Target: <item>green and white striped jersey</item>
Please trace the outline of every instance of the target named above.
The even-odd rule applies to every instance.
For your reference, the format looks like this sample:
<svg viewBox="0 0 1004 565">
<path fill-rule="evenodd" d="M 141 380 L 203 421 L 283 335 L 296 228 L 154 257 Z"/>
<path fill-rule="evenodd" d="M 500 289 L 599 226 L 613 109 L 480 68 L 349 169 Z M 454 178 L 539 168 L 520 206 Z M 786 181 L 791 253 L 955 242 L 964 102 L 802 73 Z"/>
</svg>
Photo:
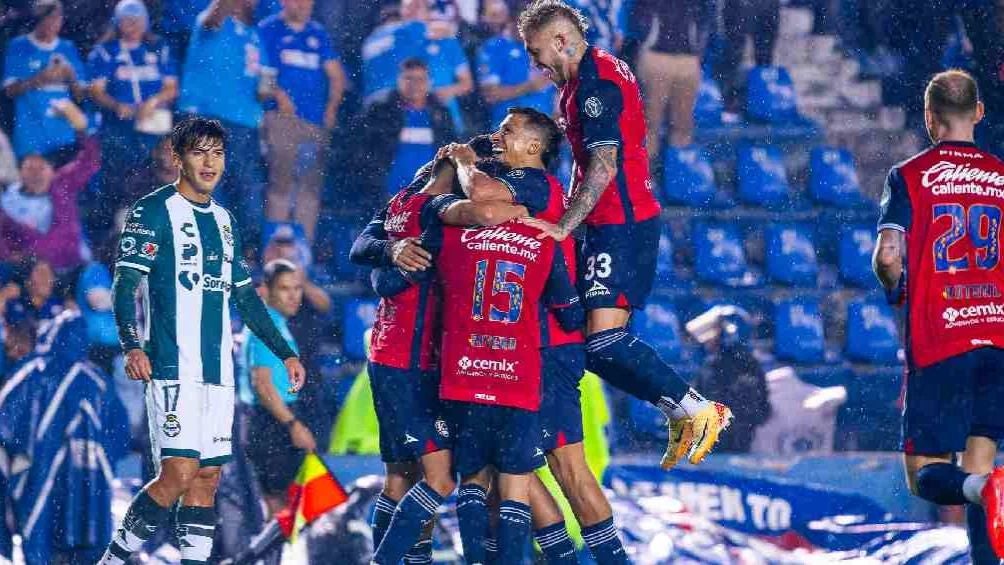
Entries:
<svg viewBox="0 0 1004 565">
<path fill-rule="evenodd" d="M 241 257 L 242 245 L 239 232 L 230 212 L 214 201 L 206 205 L 196 204 L 183 197 L 172 183 L 138 200 L 128 213 L 119 246 L 116 268 L 133 268 L 147 275 L 143 301 L 145 327 L 143 332 L 144 348 L 151 360 L 154 379 L 176 380 L 233 386 L 233 344 L 230 320 L 230 296 L 233 288 L 251 284 L 250 270 Z"/>
</svg>

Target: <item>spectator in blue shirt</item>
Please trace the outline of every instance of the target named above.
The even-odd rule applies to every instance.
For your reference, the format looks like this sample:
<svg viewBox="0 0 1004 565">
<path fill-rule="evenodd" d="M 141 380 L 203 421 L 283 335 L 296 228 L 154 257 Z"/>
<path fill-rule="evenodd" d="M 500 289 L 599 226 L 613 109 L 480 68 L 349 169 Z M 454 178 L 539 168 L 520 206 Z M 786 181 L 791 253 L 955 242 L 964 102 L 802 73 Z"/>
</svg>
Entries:
<svg viewBox="0 0 1004 565">
<path fill-rule="evenodd" d="M 362 47 L 363 101 L 366 105 L 385 97 L 393 91 L 397 83 L 398 71 L 401 63 L 407 59 L 426 56 L 424 50 L 427 31 L 425 22 L 417 19 L 402 20 L 401 6 L 388 6 L 381 11 L 381 24 L 376 27 L 365 40 Z"/>
<path fill-rule="evenodd" d="M 319 23 L 311 19 L 314 0 L 283 0 L 281 13 L 267 18 L 259 24 L 259 33 L 269 60 L 273 61 L 276 73 L 273 99 L 266 103 L 265 128 L 269 181 L 269 187 L 266 203 L 266 219 L 276 222 L 295 221 L 302 226 L 309 241 L 313 241 L 317 221 L 331 131 L 336 127 L 345 84 L 344 71 L 328 34 Z"/>
<path fill-rule="evenodd" d="M 54 107 L 73 98 L 82 100 L 85 72 L 76 48 L 72 42 L 59 37 L 63 22 L 62 5 L 56 0 L 41 0 L 35 4 L 36 24 L 31 32 L 13 39 L 7 47 L 5 59 L 4 93 L 15 101 L 14 149 L 18 158 L 31 154 L 52 154 L 72 147 L 76 140 L 75 132 Z"/>
<path fill-rule="evenodd" d="M 165 41 L 148 33 L 148 12 L 141 0 L 120 0 L 114 9 L 115 38 L 101 43 L 94 48 L 89 57 L 89 73 L 92 98 L 103 109 L 102 136 L 102 172 L 105 186 L 110 189 L 121 184 L 122 179 L 148 155 L 161 137 L 169 133 L 172 123 L 170 109 L 177 95 L 177 79 L 176 64 Z M 105 194 L 114 198 L 120 195 L 116 192 L 105 190 Z"/>
<path fill-rule="evenodd" d="M 297 417 L 297 394 L 290 391 L 290 383 L 285 366 L 254 334 L 246 330 L 244 368 L 238 381 L 239 397 L 243 402 L 252 406 L 248 453 L 266 501 L 270 517 L 286 505 L 286 490 L 294 478 L 305 452 L 316 450 L 316 441 L 310 430 Z M 302 274 L 290 261 L 279 259 L 270 262 L 264 267 L 266 298 L 269 313 L 281 333 L 294 351 L 299 350 L 286 322 L 300 310 L 303 295 Z"/>
<path fill-rule="evenodd" d="M 114 373 L 113 360 L 121 353 L 112 308 L 112 277 L 107 266 L 95 261 L 86 264 L 78 272 L 72 285 L 72 298 L 85 320 L 90 344 L 88 358 L 98 364 L 109 374 Z"/>
<path fill-rule="evenodd" d="M 432 91 L 449 110 L 456 131 L 460 134 L 467 132 L 460 106 L 459 98 L 473 92 L 474 82 L 469 62 L 457 35 L 457 24 L 450 18 L 452 10 L 431 12 L 427 0 L 405 0 L 402 4 L 403 13 L 409 18 L 426 22 L 427 29 L 424 58 L 428 62 Z"/>
<path fill-rule="evenodd" d="M 259 131 L 264 112 L 262 102 L 270 96 L 269 62 L 267 53 L 262 47 L 258 31 L 251 23 L 256 0 L 214 0 L 206 10 L 199 15 L 191 36 L 181 80 L 181 94 L 177 104 L 178 112 L 219 119 L 228 132 L 226 148 L 227 172 L 215 196 L 236 213 L 238 222 L 251 238 L 256 238 L 263 218 L 263 202 L 264 174 L 261 157 Z"/>
<path fill-rule="evenodd" d="M 19 271 L 19 276 L 23 290 L 19 297 L 7 305 L 5 315 L 6 322 L 11 325 L 16 325 L 22 322 L 27 322 L 37 331 L 40 325 L 52 320 L 64 310 L 64 305 L 61 297 L 56 291 L 56 277 L 55 272 L 49 263 L 41 259 L 30 257 L 21 264 Z"/>
<path fill-rule="evenodd" d="M 530 107 L 549 115 L 554 111 L 554 89 L 551 82 L 542 74 L 532 69 L 531 62 L 523 44 L 514 34 L 515 25 L 508 6 L 504 0 L 486 0 L 481 21 L 493 34 L 481 47 L 478 53 L 478 78 L 482 96 L 489 106 L 489 129 L 497 128 L 506 115 L 508 107 Z"/>
</svg>

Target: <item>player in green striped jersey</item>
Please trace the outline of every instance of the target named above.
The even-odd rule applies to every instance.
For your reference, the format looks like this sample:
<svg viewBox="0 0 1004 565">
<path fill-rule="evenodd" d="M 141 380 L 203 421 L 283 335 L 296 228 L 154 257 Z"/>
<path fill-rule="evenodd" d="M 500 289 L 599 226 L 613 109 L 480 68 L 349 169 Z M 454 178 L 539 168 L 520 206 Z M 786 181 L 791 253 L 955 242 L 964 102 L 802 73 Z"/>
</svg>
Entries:
<svg viewBox="0 0 1004 565">
<path fill-rule="evenodd" d="M 179 180 L 140 199 L 130 210 L 122 233 L 115 270 L 115 314 L 129 378 L 146 381 L 146 401 L 154 459 L 159 462 L 159 475 L 137 495 L 100 563 L 121 564 L 169 520 L 170 510 L 180 499 L 176 520 L 183 564 L 205 563 L 209 559 L 216 520 L 214 502 L 221 466 L 230 459 L 234 403 L 233 346 L 230 324 L 230 303 L 235 305 L 246 325 L 284 362 L 293 391 L 301 389 L 306 374 L 296 354 L 281 335 L 253 287 L 249 270 L 242 258 L 243 243 L 232 215 L 210 197 L 224 171 L 225 131 L 218 121 L 192 117 L 177 124 L 172 133 L 172 149 L 180 171 Z M 143 277 L 146 281 L 143 298 L 146 326 L 141 335 L 136 319 L 135 296 Z"/>
</svg>

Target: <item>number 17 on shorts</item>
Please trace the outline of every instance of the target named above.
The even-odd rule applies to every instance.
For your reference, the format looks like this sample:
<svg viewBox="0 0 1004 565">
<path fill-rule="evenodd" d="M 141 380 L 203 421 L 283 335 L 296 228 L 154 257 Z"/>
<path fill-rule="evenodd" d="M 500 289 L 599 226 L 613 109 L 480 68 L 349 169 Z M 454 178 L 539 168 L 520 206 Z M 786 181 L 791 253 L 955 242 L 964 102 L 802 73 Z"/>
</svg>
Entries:
<svg viewBox="0 0 1004 565">
<path fill-rule="evenodd" d="M 199 459 L 201 466 L 217 466 L 229 461 L 232 451 L 232 431 L 234 408 L 234 387 L 192 382 L 153 380 L 146 384 L 145 398 L 154 460 L 158 462 L 169 457 L 182 457 Z"/>
</svg>

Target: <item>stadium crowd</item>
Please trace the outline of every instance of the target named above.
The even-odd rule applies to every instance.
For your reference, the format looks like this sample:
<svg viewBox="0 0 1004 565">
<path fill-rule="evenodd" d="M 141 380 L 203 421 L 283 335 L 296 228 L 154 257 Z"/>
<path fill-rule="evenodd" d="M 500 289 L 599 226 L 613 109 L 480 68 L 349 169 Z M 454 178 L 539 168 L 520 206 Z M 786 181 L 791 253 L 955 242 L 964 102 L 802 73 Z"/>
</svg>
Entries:
<svg viewBox="0 0 1004 565">
<path fill-rule="evenodd" d="M 556 89 L 535 69 L 515 29 L 519 0 L 416 0 L 360 2 L 349 0 L 109 0 L 22 0 L 6 3 L 0 21 L 3 96 L 0 107 L 0 310 L 3 345 L 1 384 L 21 369 L 53 322 L 65 311 L 78 311 L 86 324 L 87 358 L 109 375 L 129 417 L 133 449 L 142 452 L 148 439 L 141 386 L 126 379 L 112 311 L 112 267 L 132 202 L 178 177 L 168 137 L 172 124 L 192 114 L 217 119 L 227 128 L 227 171 L 215 198 L 235 212 L 246 243 L 244 251 L 271 311 L 302 357 L 310 377 L 302 393 L 284 397 L 301 424 L 269 433 L 289 433 L 298 448 L 326 447 L 339 410 L 360 368 L 362 340 L 352 321 L 372 298 L 367 275 L 349 262 L 348 247 L 369 218 L 443 146 L 495 128 L 513 105 L 556 114 Z M 840 52 L 858 61 L 861 76 L 882 79 L 884 105 L 904 107 L 907 128 L 923 128 L 919 93 L 932 72 L 946 66 L 968 66 L 979 81 L 990 113 L 979 134 L 988 148 L 1004 154 L 1004 122 L 995 121 L 1002 78 L 1001 11 L 993 0 L 958 2 L 831 0 L 575 0 L 590 21 L 588 42 L 619 55 L 636 71 L 645 97 L 649 153 L 657 195 L 666 195 L 664 167 L 700 140 L 703 122 L 694 114 L 709 84 L 720 99 L 714 128 L 778 125 L 751 107 L 749 61 L 755 69 L 774 68 L 781 6 L 800 5 L 814 10 L 813 34 L 837 34 Z M 760 346 L 757 316 L 737 308 L 716 314 L 714 332 L 687 325 L 694 343 L 689 361 L 709 397 L 759 399 L 736 410 L 740 430 L 721 448 L 734 451 L 798 449 L 764 438 L 757 449 L 753 429 L 771 414 L 765 370 L 780 364 Z M 270 364 L 262 347 L 234 316 L 234 334 L 238 336 L 239 402 L 247 413 L 244 425 L 263 430 L 270 425 L 254 408 L 261 390 L 254 369 Z M 635 422 L 619 431 L 628 449 L 647 448 L 646 413 L 618 395 L 611 396 L 615 413 Z M 669 250 L 671 263 L 700 261 L 700 251 Z M 844 446 L 888 449 L 896 446 L 857 437 Z M 571 159 L 566 150 L 554 172 L 567 183 Z M 249 456 L 268 448 L 259 441 L 248 446 Z M 833 449 L 833 437 L 816 447 Z M 679 287 L 690 296 L 693 280 Z"/>
</svg>

